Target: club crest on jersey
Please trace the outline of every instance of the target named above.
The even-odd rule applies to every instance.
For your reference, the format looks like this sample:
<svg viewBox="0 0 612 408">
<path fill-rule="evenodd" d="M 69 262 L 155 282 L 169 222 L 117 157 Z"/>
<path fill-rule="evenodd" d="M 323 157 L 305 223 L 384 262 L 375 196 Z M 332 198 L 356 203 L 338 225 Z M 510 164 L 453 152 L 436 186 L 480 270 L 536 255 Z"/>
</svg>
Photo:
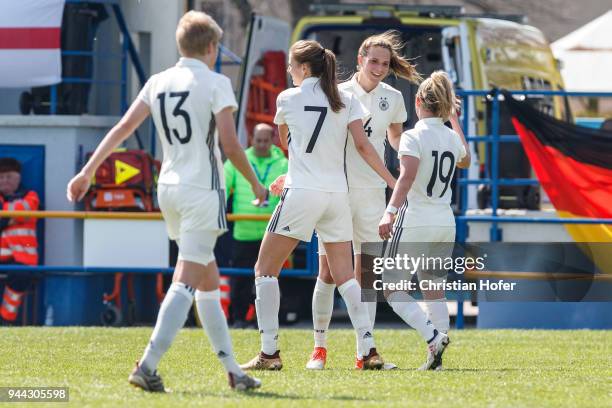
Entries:
<svg viewBox="0 0 612 408">
<path fill-rule="evenodd" d="M 389 106 L 389 104 L 386 98 L 382 97 L 381 97 L 379 102 L 379 106 L 380 110 L 384 111 L 388 110 Z"/>
</svg>

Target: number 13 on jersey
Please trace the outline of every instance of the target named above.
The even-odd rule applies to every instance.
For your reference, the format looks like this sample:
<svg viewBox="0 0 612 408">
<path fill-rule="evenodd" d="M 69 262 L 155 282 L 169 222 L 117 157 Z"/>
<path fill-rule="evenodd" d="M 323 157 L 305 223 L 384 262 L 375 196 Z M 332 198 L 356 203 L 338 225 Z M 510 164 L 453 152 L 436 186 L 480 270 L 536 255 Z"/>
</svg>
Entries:
<svg viewBox="0 0 612 408">
<path fill-rule="evenodd" d="M 192 133 L 190 116 L 188 112 L 181 108 L 183 104 L 189 95 L 189 91 L 180 92 L 160 93 L 156 96 L 160 101 L 160 115 L 165 136 L 169 144 L 173 145 L 166 111 L 166 99 L 167 95 L 171 98 L 181 98 L 177 101 L 172 113 L 173 117 L 181 116 L 185 123 L 186 134 L 182 137 L 177 130 L 173 128 L 172 132 L 178 141 L 182 144 L 188 143 L 191 139 Z"/>
</svg>

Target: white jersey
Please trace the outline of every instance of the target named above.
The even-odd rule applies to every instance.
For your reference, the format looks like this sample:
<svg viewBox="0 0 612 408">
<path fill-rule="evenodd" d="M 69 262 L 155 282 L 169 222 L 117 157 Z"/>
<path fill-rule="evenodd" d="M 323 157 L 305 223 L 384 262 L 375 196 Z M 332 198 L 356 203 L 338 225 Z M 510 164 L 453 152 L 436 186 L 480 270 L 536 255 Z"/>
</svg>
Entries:
<svg viewBox="0 0 612 408">
<path fill-rule="evenodd" d="M 353 95 L 343 91 L 339 91 L 341 99 L 346 106 L 336 113 L 332 110 L 325 94 L 318 83 L 319 78 L 309 77 L 302 82 L 301 86 L 283 91 L 277 98 L 277 111 L 274 120 L 275 124 L 287 124 L 289 129 L 289 161 L 285 187 L 307 189 L 328 192 L 348 192 L 348 187 L 346 177 L 345 156 L 348 134 L 348 124 L 355 120 L 364 118 L 367 112 Z"/>
<path fill-rule="evenodd" d="M 451 183 L 457 162 L 464 158 L 466 154 L 466 150 L 458 134 L 444 125 L 442 118 L 426 118 L 417 122 L 414 128 L 403 133 L 401 138 L 398 156 L 413 156 L 420 159 L 416 177 L 407 196 L 407 203 L 401 209 L 397 216 L 396 227 L 433 226 L 455 226 L 454 216 L 450 206 L 452 193 Z"/>
<path fill-rule="evenodd" d="M 356 96 L 369 112 L 371 116 L 365 120 L 364 129 L 369 140 L 380 157 L 384 160 L 386 133 L 389 126 L 394 123 L 402 123 L 406 121 L 407 114 L 403 97 L 400 91 L 382 82 L 370 92 L 366 92 L 357 81 L 357 77 L 355 74 L 350 80 L 339 85 L 339 89 L 349 92 Z M 365 161 L 358 152 L 351 137 L 347 147 L 347 171 L 349 188 L 384 188 L 386 183 Z"/>
<path fill-rule="evenodd" d="M 210 70 L 202 61 L 190 58 L 181 58 L 175 66 L 153 76 L 147 82 L 137 97 L 149 106 L 160 138 L 163 152 L 163 161 L 159 178 L 159 184 L 177 185 L 189 185 L 205 189 L 218 190 L 225 189 L 223 167 L 215 127 L 213 115 L 228 107 L 236 109 L 237 105 L 229 78 Z"/>
</svg>

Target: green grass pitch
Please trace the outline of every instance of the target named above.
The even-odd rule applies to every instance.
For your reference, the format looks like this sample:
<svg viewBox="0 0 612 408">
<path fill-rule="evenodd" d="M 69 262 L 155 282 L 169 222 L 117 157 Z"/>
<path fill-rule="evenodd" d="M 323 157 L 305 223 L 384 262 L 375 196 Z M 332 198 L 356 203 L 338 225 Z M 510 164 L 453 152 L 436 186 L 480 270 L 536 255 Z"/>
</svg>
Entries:
<svg viewBox="0 0 612 408">
<path fill-rule="evenodd" d="M 280 341 L 284 366 L 283 371 L 258 373 L 264 384 L 258 392 L 236 393 L 229 389 L 226 378 L 201 329 L 183 329 L 158 368 L 170 393 L 148 394 L 128 385 L 127 377 L 147 342 L 152 328 L 0 328 L 0 386 L 67 386 L 70 390 L 70 406 L 129 406 L 133 407 L 168 406 L 258 406 L 273 407 L 300 406 L 315 407 L 334 406 L 519 407 L 612 407 L 612 331 L 540 331 L 468 330 L 451 332 L 451 343 L 444 360 L 445 371 L 439 372 L 421 372 L 414 370 L 425 360 L 425 347 L 413 330 L 378 330 L 375 334 L 379 351 L 387 361 L 396 363 L 401 369 L 387 372 L 361 372 L 352 370 L 355 340 L 351 330 L 331 330 L 328 346 L 328 368 L 321 372 L 309 372 L 304 367 L 312 347 L 312 336 L 309 330 L 281 329 Z M 254 356 L 259 348 L 259 336 L 255 330 L 233 330 L 232 335 L 238 360 L 243 363 Z M 65 405 L 50 402 L 49 406 Z"/>
</svg>

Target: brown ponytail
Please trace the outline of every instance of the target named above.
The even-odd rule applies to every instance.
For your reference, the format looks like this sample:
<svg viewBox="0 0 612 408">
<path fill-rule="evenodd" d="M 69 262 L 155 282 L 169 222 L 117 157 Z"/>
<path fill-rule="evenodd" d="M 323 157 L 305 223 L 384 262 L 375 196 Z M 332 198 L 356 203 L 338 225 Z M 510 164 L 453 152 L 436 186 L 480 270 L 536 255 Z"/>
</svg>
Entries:
<svg viewBox="0 0 612 408">
<path fill-rule="evenodd" d="M 455 107 L 455 95 L 453 86 L 446 72 L 438 70 L 432 73 L 430 77 L 424 80 L 419 87 L 416 96 L 421 102 L 423 108 L 429 111 L 436 116 L 446 120 L 454 113 Z"/>
<path fill-rule="evenodd" d="M 390 58 L 389 71 L 397 77 L 403 78 L 413 83 L 417 84 L 423 79 L 416 69 L 416 65 L 411 64 L 408 59 L 401 55 L 403 44 L 399 32 L 395 30 L 390 30 L 381 34 L 370 36 L 363 41 L 358 52 L 362 57 L 367 57 L 370 47 L 381 47 L 387 49 L 390 53 Z"/>
<path fill-rule="evenodd" d="M 345 106 L 341 99 L 337 86 L 336 63 L 336 59 L 333 52 L 322 47 L 318 42 L 311 40 L 300 40 L 291 47 L 290 52 L 295 61 L 301 64 L 308 64 L 312 76 L 320 78 L 320 84 L 321 88 L 327 97 L 330 106 L 334 112 L 337 112 Z"/>
</svg>

